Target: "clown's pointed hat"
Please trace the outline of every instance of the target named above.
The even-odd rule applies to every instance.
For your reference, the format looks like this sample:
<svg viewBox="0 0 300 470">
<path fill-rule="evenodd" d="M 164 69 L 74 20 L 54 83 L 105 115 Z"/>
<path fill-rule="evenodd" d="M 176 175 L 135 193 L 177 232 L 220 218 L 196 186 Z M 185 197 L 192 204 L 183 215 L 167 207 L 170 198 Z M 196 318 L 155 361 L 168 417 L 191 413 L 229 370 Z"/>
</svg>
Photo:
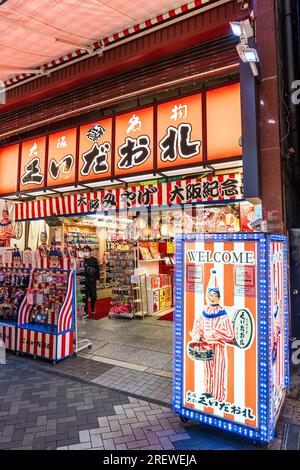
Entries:
<svg viewBox="0 0 300 470">
<path fill-rule="evenodd" d="M 207 294 L 211 292 L 215 292 L 216 293 L 220 296 L 220 291 L 219 286 L 217 281 L 216 270 L 212 269 L 211 272 L 211 274 L 207 289 Z"/>
<path fill-rule="evenodd" d="M 9 214 L 9 211 L 7 201 L 5 201 L 3 209 L 3 212 L 7 212 L 5 213 Z"/>
</svg>

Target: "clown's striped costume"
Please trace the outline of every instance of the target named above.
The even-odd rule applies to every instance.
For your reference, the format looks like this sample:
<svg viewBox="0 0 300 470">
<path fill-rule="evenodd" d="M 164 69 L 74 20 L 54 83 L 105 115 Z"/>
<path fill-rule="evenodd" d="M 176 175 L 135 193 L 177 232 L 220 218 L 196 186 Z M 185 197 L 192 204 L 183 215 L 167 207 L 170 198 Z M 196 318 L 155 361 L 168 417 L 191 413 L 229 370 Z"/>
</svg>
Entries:
<svg viewBox="0 0 300 470">
<path fill-rule="evenodd" d="M 196 315 L 191 335 L 194 341 L 201 341 L 201 347 L 205 350 L 214 350 L 214 358 L 205 362 L 205 392 L 211 394 L 217 401 L 225 401 L 227 397 L 227 358 L 226 343 L 231 342 L 234 337 L 234 330 L 230 319 L 225 309 L 220 306 L 218 302 L 220 299 L 220 292 L 217 281 L 216 275 L 216 271 L 212 269 L 207 291 L 208 302 L 211 293 L 214 295 L 213 300 L 210 304 L 206 305 L 201 313 Z"/>
<path fill-rule="evenodd" d="M 202 349 L 213 349 L 214 353 L 214 359 L 210 360 L 205 363 L 205 391 L 213 396 L 217 401 L 225 401 L 227 393 L 227 364 L 226 343 L 231 341 L 234 337 L 234 333 L 231 321 L 226 311 L 219 306 L 215 306 L 207 305 L 201 313 L 195 319 L 192 335 L 194 340 L 198 340 L 202 337 L 201 344 Z"/>
</svg>

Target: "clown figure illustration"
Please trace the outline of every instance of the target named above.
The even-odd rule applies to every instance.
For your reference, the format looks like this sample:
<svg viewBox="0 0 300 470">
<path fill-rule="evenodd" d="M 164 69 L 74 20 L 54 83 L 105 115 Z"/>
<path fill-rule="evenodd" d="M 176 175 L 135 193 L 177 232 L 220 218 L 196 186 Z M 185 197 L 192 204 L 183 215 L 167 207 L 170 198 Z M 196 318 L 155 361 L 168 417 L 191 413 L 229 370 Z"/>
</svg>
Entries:
<svg viewBox="0 0 300 470">
<path fill-rule="evenodd" d="M 48 241 L 48 235 L 46 231 L 42 231 L 40 235 L 40 243 L 39 250 L 41 257 L 46 258 L 49 250 Z"/>
<path fill-rule="evenodd" d="M 194 343 L 198 343 L 204 358 L 204 384 L 205 390 L 201 391 L 210 395 L 219 401 L 226 401 L 227 397 L 227 343 L 231 343 L 234 338 L 234 332 L 231 320 L 226 310 L 220 304 L 220 300 L 221 296 L 217 281 L 216 271 L 211 269 L 211 275 L 207 290 L 207 303 L 202 311 L 196 313 L 192 332 L 190 334 Z"/>
<path fill-rule="evenodd" d="M 61 258 L 61 254 L 58 250 L 54 249 L 51 249 L 49 253 L 50 264 L 50 268 L 54 269 L 58 269 L 60 268 Z"/>
<path fill-rule="evenodd" d="M 12 257 L 12 261 L 13 265 L 14 268 L 18 268 L 21 267 L 22 261 L 21 255 L 19 251 L 17 250 L 13 253 Z"/>
<path fill-rule="evenodd" d="M 2 246 L 9 247 L 11 239 L 15 236 L 13 224 L 9 216 L 9 211 L 6 203 L 2 213 L 2 218 L 0 221 L 0 242 Z"/>
</svg>

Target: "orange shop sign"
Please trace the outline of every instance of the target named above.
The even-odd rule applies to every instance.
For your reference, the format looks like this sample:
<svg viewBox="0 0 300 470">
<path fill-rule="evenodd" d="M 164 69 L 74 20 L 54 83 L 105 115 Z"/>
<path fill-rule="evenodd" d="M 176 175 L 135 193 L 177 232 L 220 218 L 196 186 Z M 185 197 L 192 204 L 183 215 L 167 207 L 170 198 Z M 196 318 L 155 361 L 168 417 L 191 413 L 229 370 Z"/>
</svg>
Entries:
<svg viewBox="0 0 300 470">
<path fill-rule="evenodd" d="M 5 194 L 17 192 L 18 172 L 19 148 L 18 143 L 4 148 L 0 149 L 0 194 Z"/>
<path fill-rule="evenodd" d="M 199 93 L 194 95 L 181 98 L 173 101 L 169 101 L 158 105 L 157 110 L 157 121 L 158 137 L 157 141 L 158 163 L 158 169 L 164 169 L 170 167 L 191 164 L 200 164 L 203 160 L 203 144 L 202 121 L 202 95 Z"/>
<path fill-rule="evenodd" d="M 75 175 L 76 149 L 77 129 L 73 128 L 68 130 L 49 135 L 48 165 L 47 182 L 47 186 L 51 187 L 60 185 L 71 184 L 75 182 Z"/>
<path fill-rule="evenodd" d="M 126 175 L 139 172 L 152 172 L 154 168 L 153 151 L 153 117 L 154 109 L 152 106 L 132 112 L 120 115 L 116 117 L 116 147 L 115 166 L 114 173 L 118 176 Z"/>
<path fill-rule="evenodd" d="M 21 151 L 20 190 L 25 191 L 39 188 L 44 187 L 45 183 L 45 166 L 46 144 L 46 137 L 41 137 L 39 138 L 23 142 L 21 147 Z"/>
<path fill-rule="evenodd" d="M 80 138 L 79 153 L 79 167 L 78 180 L 81 182 L 109 178 L 112 173 L 111 163 L 112 157 L 112 128 L 113 122 L 112 118 L 109 118 L 81 126 L 79 140 Z"/>
<path fill-rule="evenodd" d="M 18 191 L 28 191 L 67 186 L 83 183 L 87 185 L 98 181 L 166 171 L 176 168 L 197 167 L 205 164 L 242 157 L 240 84 L 236 83 L 217 88 L 206 90 L 110 117 L 104 118 L 73 128 L 0 149 L 0 195 L 12 194 Z"/>
</svg>

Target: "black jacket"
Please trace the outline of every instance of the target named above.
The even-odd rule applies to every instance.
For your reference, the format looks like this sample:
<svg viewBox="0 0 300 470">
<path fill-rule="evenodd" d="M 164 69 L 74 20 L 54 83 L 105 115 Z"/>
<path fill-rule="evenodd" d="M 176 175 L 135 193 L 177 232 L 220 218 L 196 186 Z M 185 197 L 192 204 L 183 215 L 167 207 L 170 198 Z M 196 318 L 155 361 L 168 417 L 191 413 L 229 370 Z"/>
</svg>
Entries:
<svg viewBox="0 0 300 470">
<path fill-rule="evenodd" d="M 99 264 L 96 258 L 95 258 L 91 256 L 90 258 L 86 258 L 84 261 L 85 277 L 86 281 L 92 283 L 96 282 L 98 279 L 100 282 L 100 271 Z"/>
</svg>

